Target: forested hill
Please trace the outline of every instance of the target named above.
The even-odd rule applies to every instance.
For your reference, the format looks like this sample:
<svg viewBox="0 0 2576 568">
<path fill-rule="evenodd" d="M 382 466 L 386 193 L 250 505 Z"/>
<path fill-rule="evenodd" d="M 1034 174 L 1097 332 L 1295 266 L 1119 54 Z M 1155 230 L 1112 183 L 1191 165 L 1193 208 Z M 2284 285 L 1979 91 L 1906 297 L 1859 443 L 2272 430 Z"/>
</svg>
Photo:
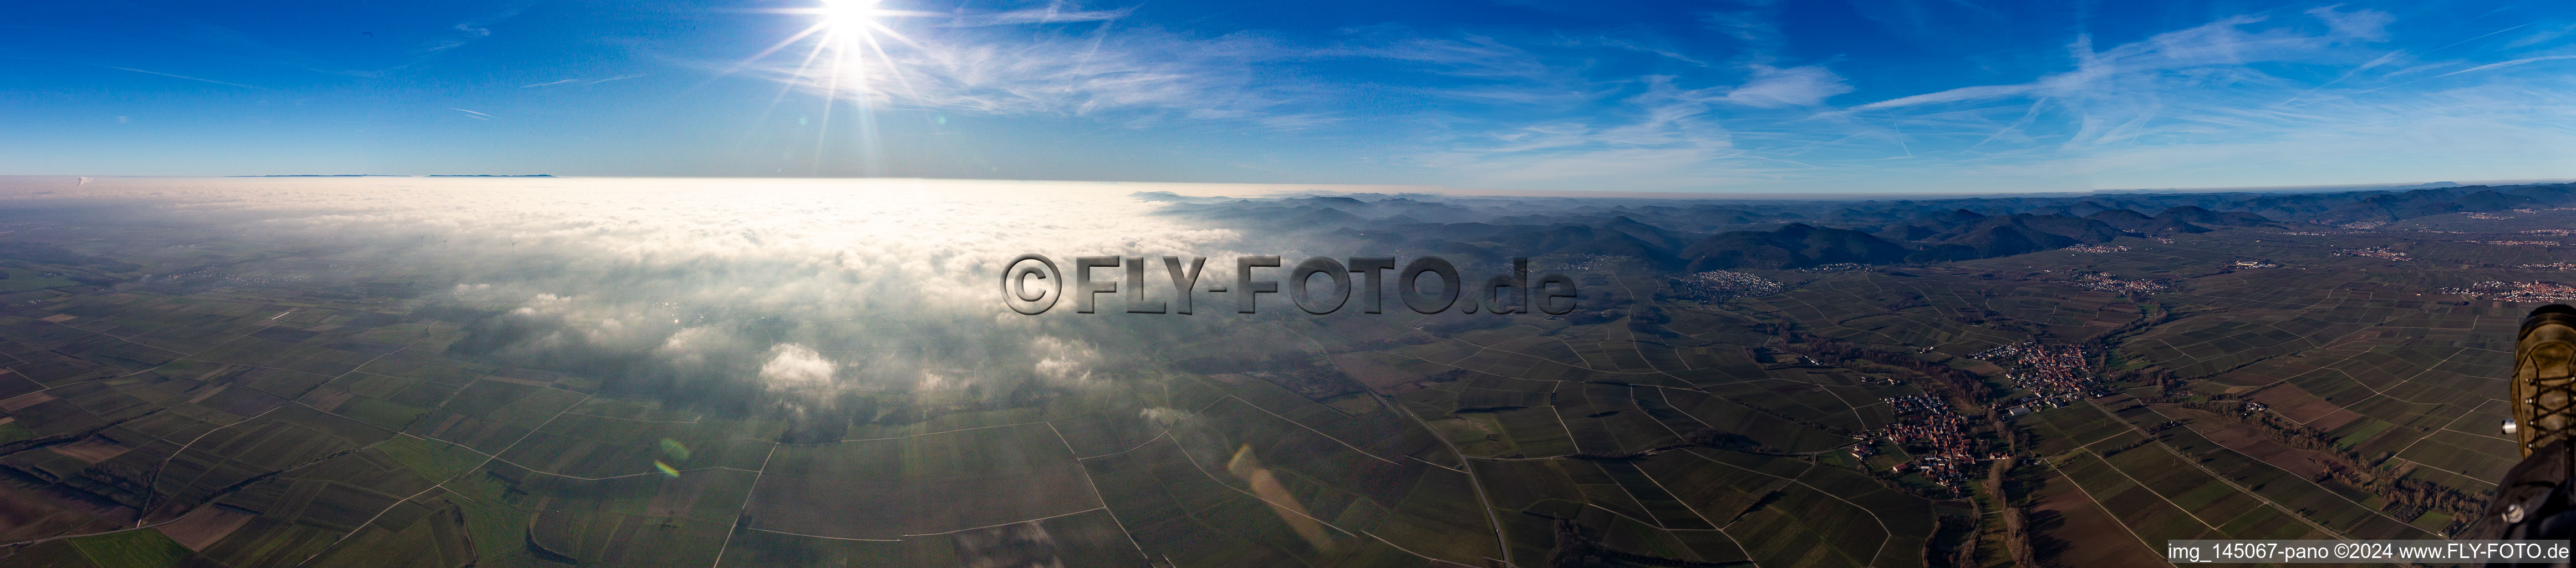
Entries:
<svg viewBox="0 0 2576 568">
<path fill-rule="evenodd" d="M 1252 199 L 1193 198 L 1164 193 L 1139 193 L 1138 198 L 1170 202 L 1166 213 L 1221 225 L 1290 233 L 1310 232 L 1321 239 L 1489 262 L 1512 256 L 1585 255 L 1638 258 L 1665 269 L 1799 268 L 1838 263 L 1873 264 L 1950 261 L 2003 256 L 2110 241 L 2121 236 L 2155 237 L 2233 227 L 2370 227 L 2400 220 L 2451 213 L 2576 206 L 2576 183 L 2304 193 L 2215 193 L 2135 192 L 1938 199 L 1846 200 L 1645 199 L 1556 197 L 1500 198 L 1371 194 Z"/>
</svg>

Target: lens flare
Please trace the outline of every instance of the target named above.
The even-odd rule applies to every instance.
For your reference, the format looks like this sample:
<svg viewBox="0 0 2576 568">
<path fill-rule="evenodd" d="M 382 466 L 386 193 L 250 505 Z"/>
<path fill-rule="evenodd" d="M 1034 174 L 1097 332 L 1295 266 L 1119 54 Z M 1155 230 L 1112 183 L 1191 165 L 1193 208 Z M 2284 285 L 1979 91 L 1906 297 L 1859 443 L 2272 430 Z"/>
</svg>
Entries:
<svg viewBox="0 0 2576 568">
<path fill-rule="evenodd" d="M 879 2 L 875 0 L 823 0 L 819 9 L 822 13 L 825 25 L 837 28 L 854 28 L 874 25 Z"/>
<path fill-rule="evenodd" d="M 773 54 L 797 46 L 805 47 L 803 57 L 793 68 L 785 70 L 783 78 L 789 88 L 801 87 L 819 92 L 826 102 L 816 126 L 817 146 L 814 166 L 819 172 L 831 132 L 832 107 L 845 100 L 857 106 L 857 134 L 865 175 L 882 175 L 873 105 L 877 94 L 890 87 L 901 88 L 906 81 L 887 53 L 887 41 L 919 48 L 917 43 L 885 23 L 891 18 L 933 15 L 937 13 L 887 9 L 877 0 L 821 0 L 814 6 L 778 12 L 812 20 L 805 29 L 745 60 L 746 65 L 765 60 Z"/>
<path fill-rule="evenodd" d="M 813 7 L 783 12 L 812 19 L 810 26 L 754 59 L 793 45 L 809 43 L 804 59 L 792 73 L 797 77 L 825 89 L 846 90 L 859 95 L 867 93 L 879 74 L 890 76 L 881 78 L 899 80 L 890 66 L 882 65 L 888 58 L 883 39 L 908 44 L 914 42 L 885 23 L 889 18 L 937 14 L 882 8 L 880 0 L 822 0 Z"/>
</svg>

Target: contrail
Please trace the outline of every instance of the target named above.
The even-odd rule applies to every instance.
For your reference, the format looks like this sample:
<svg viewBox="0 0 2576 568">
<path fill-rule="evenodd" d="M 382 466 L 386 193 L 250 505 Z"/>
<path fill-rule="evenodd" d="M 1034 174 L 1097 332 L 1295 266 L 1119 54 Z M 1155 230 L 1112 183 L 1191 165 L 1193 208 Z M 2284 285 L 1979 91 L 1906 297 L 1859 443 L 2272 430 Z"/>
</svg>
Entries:
<svg viewBox="0 0 2576 568">
<path fill-rule="evenodd" d="M 258 87 L 214 80 L 139 69 L 101 65 L 101 67 L 170 77 L 230 86 L 245 88 L 258 89 Z"/>
</svg>

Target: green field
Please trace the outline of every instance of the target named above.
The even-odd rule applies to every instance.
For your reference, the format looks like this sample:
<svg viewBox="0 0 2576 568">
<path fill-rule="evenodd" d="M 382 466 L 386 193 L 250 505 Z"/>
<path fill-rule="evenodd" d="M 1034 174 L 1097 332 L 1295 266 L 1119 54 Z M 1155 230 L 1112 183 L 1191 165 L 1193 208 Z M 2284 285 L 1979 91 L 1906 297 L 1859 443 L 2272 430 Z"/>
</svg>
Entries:
<svg viewBox="0 0 2576 568">
<path fill-rule="evenodd" d="M 0 293 L 10 293 L 75 285 L 79 283 L 61 274 L 48 276 L 37 270 L 15 267 L 0 267 L 0 271 L 7 274 L 7 278 L 0 278 Z"/>
</svg>

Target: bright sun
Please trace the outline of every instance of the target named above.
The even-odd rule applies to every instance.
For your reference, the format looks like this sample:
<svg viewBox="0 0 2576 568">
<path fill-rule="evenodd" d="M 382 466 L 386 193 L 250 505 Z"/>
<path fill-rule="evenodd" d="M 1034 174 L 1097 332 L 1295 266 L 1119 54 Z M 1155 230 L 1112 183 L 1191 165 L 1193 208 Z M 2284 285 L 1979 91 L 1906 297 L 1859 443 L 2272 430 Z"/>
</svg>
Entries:
<svg viewBox="0 0 2576 568">
<path fill-rule="evenodd" d="M 822 18 L 818 25 L 827 29 L 827 33 L 845 31 L 850 33 L 869 34 L 881 26 L 875 19 L 881 15 L 877 0 L 823 0 L 817 11 Z"/>
<path fill-rule="evenodd" d="M 821 87 L 828 93 L 861 95 L 882 85 L 872 85 L 871 71 L 884 72 L 887 51 L 882 39 L 911 45 L 911 40 L 887 25 L 884 20 L 895 17 L 937 15 L 933 13 L 884 9 L 879 0 L 820 0 L 812 7 L 779 11 L 811 18 L 811 26 L 764 52 L 762 56 L 789 46 L 810 41 L 810 50 L 793 73 L 801 80 Z"/>
<path fill-rule="evenodd" d="M 920 44 L 886 24 L 893 17 L 943 16 L 939 13 L 885 9 L 879 0 L 811 0 L 818 2 L 808 7 L 775 11 L 807 19 L 808 27 L 746 60 L 747 65 L 794 46 L 804 47 L 801 61 L 785 72 L 786 84 L 818 90 L 825 101 L 815 132 L 819 149 L 833 126 L 832 103 L 846 102 L 858 107 L 854 118 L 862 162 L 868 175 L 876 175 L 882 163 L 877 148 L 873 109 L 876 95 L 908 89 L 908 79 L 888 50 L 889 43 L 898 48 L 922 48 Z M 815 152 L 816 168 L 820 168 L 825 152 Z"/>
</svg>

